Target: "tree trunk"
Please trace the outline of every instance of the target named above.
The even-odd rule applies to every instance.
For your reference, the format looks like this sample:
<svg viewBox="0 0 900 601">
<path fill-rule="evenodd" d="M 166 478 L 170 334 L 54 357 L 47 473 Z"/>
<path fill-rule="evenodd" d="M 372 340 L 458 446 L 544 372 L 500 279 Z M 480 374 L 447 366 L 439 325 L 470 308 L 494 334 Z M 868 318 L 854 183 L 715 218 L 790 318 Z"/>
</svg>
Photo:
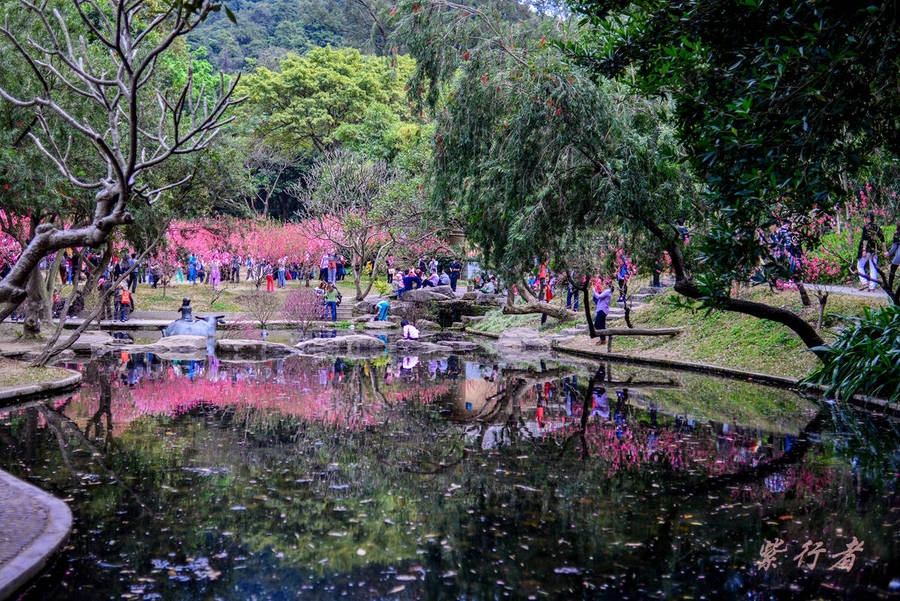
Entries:
<svg viewBox="0 0 900 601">
<path fill-rule="evenodd" d="M 59 269 L 62 259 L 62 253 L 57 252 L 52 262 L 46 275 L 44 283 L 45 293 L 45 316 L 52 316 L 52 302 L 53 292 L 56 287 L 56 280 L 59 274 Z"/>
<path fill-rule="evenodd" d="M 816 329 L 821 330 L 823 324 L 824 318 L 824 314 L 829 295 L 829 292 L 817 292 L 817 297 L 819 305 L 817 324 Z"/>
<path fill-rule="evenodd" d="M 802 282 L 797 282 L 797 289 L 801 299 L 802 305 L 805 307 L 810 307 L 812 303 L 805 287 Z"/>
<path fill-rule="evenodd" d="M 356 292 L 355 300 L 358 301 L 364 300 L 365 295 L 362 290 L 361 286 L 362 270 L 358 265 L 354 265 L 353 268 L 354 281 Z"/>
<path fill-rule="evenodd" d="M 565 322 L 577 319 L 577 313 L 564 308 L 540 301 L 533 301 L 522 305 L 504 305 L 502 312 L 505 314 L 544 314 Z"/>
<path fill-rule="evenodd" d="M 100 262 L 96 268 L 92 269 L 84 286 L 83 291 L 85 301 L 96 292 L 97 284 L 100 278 L 101 274 L 105 273 L 113 254 L 113 243 L 111 239 L 108 239 Z"/>
<path fill-rule="evenodd" d="M 583 294 L 583 306 L 589 332 L 589 337 L 594 338 L 597 336 L 593 318 L 591 314 L 591 306 L 590 302 L 591 298 L 589 294 L 590 284 L 588 284 L 578 291 Z"/>
<path fill-rule="evenodd" d="M 39 338 L 41 333 L 41 324 L 45 319 L 44 310 L 43 281 L 38 267 L 36 266 L 30 275 L 26 285 L 26 298 L 23 305 L 25 319 L 23 329 L 23 336 L 27 339 Z"/>
</svg>

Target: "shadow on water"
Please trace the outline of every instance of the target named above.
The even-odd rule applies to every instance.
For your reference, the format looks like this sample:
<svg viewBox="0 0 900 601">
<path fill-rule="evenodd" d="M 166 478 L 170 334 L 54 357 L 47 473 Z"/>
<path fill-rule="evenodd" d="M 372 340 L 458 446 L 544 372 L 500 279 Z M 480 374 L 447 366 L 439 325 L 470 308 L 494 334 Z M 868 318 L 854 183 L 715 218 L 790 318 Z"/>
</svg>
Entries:
<svg viewBox="0 0 900 601">
<path fill-rule="evenodd" d="M 166 361 L 152 355 L 125 355 L 75 366 L 86 375 L 81 393 L 0 414 L 0 466 L 68 500 L 77 521 L 68 546 L 23 595 L 25 599 L 331 599 L 336 597 L 426 599 L 858 598 L 890 594 L 898 582 L 897 476 L 900 441 L 896 422 L 836 406 L 821 409 L 792 393 L 741 382 L 617 365 L 593 367 L 556 360 L 506 362 L 494 358 L 390 356 L 362 359 L 296 357 L 257 363 L 228 363 L 215 359 Z M 864 544 L 849 570 L 833 567 L 854 537 Z M 828 553 L 798 557 L 806 543 L 821 543 Z M 771 564 L 760 563 L 768 541 L 777 549 Z"/>
</svg>

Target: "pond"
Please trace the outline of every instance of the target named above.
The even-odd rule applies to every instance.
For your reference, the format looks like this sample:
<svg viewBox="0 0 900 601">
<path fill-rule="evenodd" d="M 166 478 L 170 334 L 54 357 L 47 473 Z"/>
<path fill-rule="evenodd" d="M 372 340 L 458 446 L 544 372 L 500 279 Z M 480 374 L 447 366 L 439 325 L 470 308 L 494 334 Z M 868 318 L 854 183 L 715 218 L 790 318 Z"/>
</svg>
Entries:
<svg viewBox="0 0 900 601">
<path fill-rule="evenodd" d="M 693 599 L 868 598 L 893 595 L 900 584 L 898 542 L 900 437 L 895 421 L 809 401 L 793 393 L 740 381 L 609 364 L 601 366 L 559 358 L 510 360 L 491 356 L 407 357 L 385 355 L 367 359 L 294 357 L 278 361 L 230 363 L 216 359 L 171 361 L 125 353 L 110 359 L 69 366 L 84 370 L 85 384 L 78 394 L 0 413 L 0 466 L 68 501 L 76 522 L 68 545 L 22 595 L 27 600 L 125 599 L 208 600 L 357 599 Z"/>
</svg>

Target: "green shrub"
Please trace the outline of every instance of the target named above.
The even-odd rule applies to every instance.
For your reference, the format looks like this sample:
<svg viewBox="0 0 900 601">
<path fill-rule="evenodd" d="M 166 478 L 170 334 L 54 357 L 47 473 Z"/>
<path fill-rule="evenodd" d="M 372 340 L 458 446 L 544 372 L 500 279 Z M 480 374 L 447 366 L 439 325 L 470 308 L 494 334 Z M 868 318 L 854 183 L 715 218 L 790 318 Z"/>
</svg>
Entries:
<svg viewBox="0 0 900 601">
<path fill-rule="evenodd" d="M 377 280 L 373 283 L 373 287 L 380 296 L 385 296 L 391 292 L 391 285 L 384 280 Z"/>
<path fill-rule="evenodd" d="M 822 366 L 809 376 L 808 382 L 828 386 L 826 394 L 834 398 L 847 399 L 856 393 L 896 401 L 900 400 L 900 307 L 892 305 L 873 311 L 865 307 L 863 317 L 847 317 L 852 325 L 839 334 L 831 347 L 818 347 L 825 352 Z"/>
</svg>

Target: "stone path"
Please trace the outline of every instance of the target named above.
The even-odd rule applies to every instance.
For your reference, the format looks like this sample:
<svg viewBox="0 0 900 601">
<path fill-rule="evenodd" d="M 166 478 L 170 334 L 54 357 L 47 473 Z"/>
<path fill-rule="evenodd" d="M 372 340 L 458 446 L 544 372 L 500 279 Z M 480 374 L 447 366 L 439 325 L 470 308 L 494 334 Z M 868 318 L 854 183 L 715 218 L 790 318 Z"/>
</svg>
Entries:
<svg viewBox="0 0 900 601">
<path fill-rule="evenodd" d="M 72 523 L 72 515 L 65 503 L 34 486 L 16 478 L 0 469 L 0 600 L 7 598 L 42 569 L 49 557 L 59 549 L 69 535 Z"/>
</svg>

